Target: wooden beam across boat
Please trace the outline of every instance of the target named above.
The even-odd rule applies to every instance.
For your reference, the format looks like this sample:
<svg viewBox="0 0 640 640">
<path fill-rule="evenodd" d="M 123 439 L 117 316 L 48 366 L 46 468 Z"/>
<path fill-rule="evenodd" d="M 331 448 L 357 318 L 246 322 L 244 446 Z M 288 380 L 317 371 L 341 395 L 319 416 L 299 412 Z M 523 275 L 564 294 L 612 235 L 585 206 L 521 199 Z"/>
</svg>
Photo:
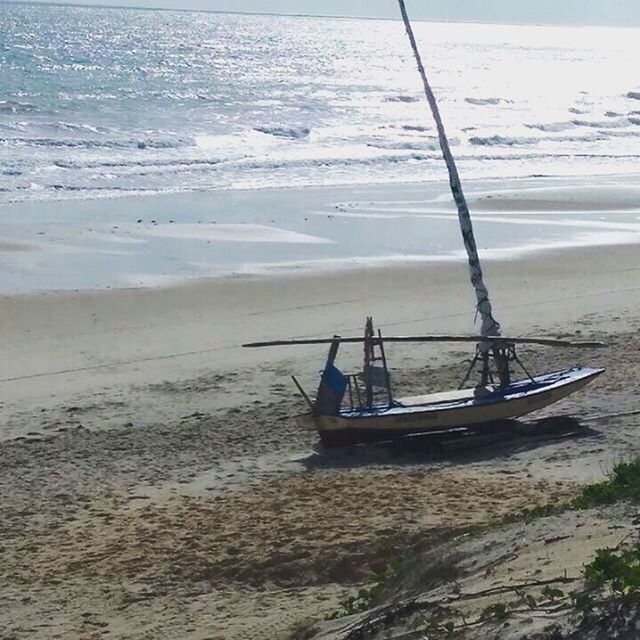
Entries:
<svg viewBox="0 0 640 640">
<path fill-rule="evenodd" d="M 408 343 L 467 342 L 483 343 L 531 344 L 545 346 L 582 348 L 589 348 L 606 347 L 605 343 L 597 341 L 576 341 L 537 337 L 512 337 L 498 336 L 494 337 L 457 335 L 418 335 L 416 336 L 388 336 L 369 338 L 374 344 L 389 343 Z M 316 345 L 338 343 L 344 344 L 349 343 L 364 343 L 365 337 L 340 337 L 336 336 L 329 338 L 291 339 L 248 343 L 241 346 L 251 348 L 283 346 Z"/>
</svg>

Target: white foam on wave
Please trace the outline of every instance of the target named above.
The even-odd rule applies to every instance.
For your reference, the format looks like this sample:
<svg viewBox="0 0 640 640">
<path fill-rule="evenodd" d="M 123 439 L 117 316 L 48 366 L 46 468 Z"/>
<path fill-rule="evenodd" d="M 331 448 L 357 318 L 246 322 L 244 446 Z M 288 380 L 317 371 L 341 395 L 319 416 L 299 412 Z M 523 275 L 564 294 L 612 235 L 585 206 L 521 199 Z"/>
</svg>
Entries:
<svg viewBox="0 0 640 640">
<path fill-rule="evenodd" d="M 17 100 L 8 99 L 0 100 L 0 113 L 4 113 L 17 115 L 22 114 L 29 114 L 38 113 L 42 111 L 37 105 L 30 103 Z"/>
<path fill-rule="evenodd" d="M 513 137 L 497 135 L 483 137 L 475 136 L 470 138 L 469 143 L 476 146 L 509 146 L 530 145 L 540 143 L 540 138 Z"/>
<path fill-rule="evenodd" d="M 273 126 L 269 127 L 264 126 L 260 127 L 255 127 L 255 131 L 280 138 L 301 139 L 308 137 L 310 133 L 310 129 L 307 127 L 295 127 Z"/>
<path fill-rule="evenodd" d="M 433 127 L 431 126 L 423 125 L 405 124 L 400 127 L 404 130 L 409 131 L 424 132 L 433 129 Z"/>
<path fill-rule="evenodd" d="M 492 97 L 486 98 L 482 98 L 466 97 L 465 100 L 467 103 L 479 106 L 492 105 L 496 105 L 502 102 L 511 102 L 511 101 L 499 98 Z"/>
<path fill-rule="evenodd" d="M 529 124 L 525 124 L 524 126 L 531 129 L 535 129 L 546 132 L 558 132 L 573 128 L 577 126 L 575 121 L 563 121 L 565 122 L 542 123 Z"/>
<path fill-rule="evenodd" d="M 605 120 L 595 121 L 576 119 L 572 121 L 576 126 L 588 127 L 593 128 L 602 128 L 606 129 L 611 128 L 619 128 L 624 127 L 629 125 L 630 121 L 627 117 L 614 120 Z"/>
<path fill-rule="evenodd" d="M 134 245 L 140 245 L 146 242 L 144 239 L 136 237 L 132 237 L 128 235 L 124 235 L 117 233 L 112 229 L 94 230 L 85 230 L 82 237 L 101 242 L 105 242 L 111 244 Z"/>
<path fill-rule="evenodd" d="M 40 137 L 32 136 L 0 137 L 0 143 L 14 147 L 31 147 L 53 149 L 105 149 L 110 150 L 114 149 L 141 150 L 150 149 L 154 150 L 161 149 L 176 149 L 195 146 L 195 139 L 187 137 L 164 138 L 145 137 L 124 139 L 66 138 Z"/>
<path fill-rule="evenodd" d="M 437 151 L 440 147 L 437 139 L 431 140 L 412 140 L 408 141 L 396 140 L 380 140 L 367 143 L 367 146 L 383 149 L 392 150 L 404 150 L 427 151 Z M 452 139 L 449 141 L 451 146 L 457 146 L 460 142 L 456 139 Z"/>
<path fill-rule="evenodd" d="M 420 101 L 420 97 L 409 95 L 397 95 L 393 96 L 389 96 L 384 99 L 385 102 L 412 103 Z"/>
</svg>

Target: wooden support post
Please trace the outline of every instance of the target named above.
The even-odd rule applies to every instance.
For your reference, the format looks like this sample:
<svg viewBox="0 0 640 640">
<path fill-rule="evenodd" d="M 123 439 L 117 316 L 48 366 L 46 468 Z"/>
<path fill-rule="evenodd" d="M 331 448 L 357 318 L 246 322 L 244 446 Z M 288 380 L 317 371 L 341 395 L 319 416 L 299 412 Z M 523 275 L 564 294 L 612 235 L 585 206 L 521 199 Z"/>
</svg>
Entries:
<svg viewBox="0 0 640 640">
<path fill-rule="evenodd" d="M 358 385 L 358 380 L 356 375 L 353 375 L 353 380 L 356 392 L 358 407 L 360 409 L 363 407 L 362 396 L 359 384 Z"/>
<path fill-rule="evenodd" d="M 365 399 L 367 408 L 372 408 L 373 404 L 373 391 L 371 375 L 373 340 L 373 323 L 371 317 L 367 317 L 365 329 L 364 344 L 364 369 Z"/>
<path fill-rule="evenodd" d="M 490 368 L 490 355 L 489 351 L 483 351 L 482 356 L 481 386 L 485 387 L 488 386 L 489 382 L 492 378 Z"/>
<path fill-rule="evenodd" d="M 378 330 L 379 345 L 385 376 L 385 380 L 388 398 L 388 404 L 390 408 L 393 403 L 392 391 L 391 388 L 390 375 L 388 370 L 382 335 L 380 330 Z"/>
</svg>

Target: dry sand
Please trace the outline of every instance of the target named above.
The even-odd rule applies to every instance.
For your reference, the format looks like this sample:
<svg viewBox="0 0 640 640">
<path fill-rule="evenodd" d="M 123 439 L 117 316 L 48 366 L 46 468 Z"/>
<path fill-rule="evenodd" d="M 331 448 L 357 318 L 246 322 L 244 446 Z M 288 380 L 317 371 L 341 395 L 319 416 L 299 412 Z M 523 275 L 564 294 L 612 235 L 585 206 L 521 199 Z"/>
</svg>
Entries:
<svg viewBox="0 0 640 640">
<path fill-rule="evenodd" d="M 470 332 L 472 303 L 463 264 L 445 264 L 289 276 L 229 278 L 164 289 L 5 296 L 0 306 L 2 386 L 0 468 L 0 637 L 8 639 L 169 638 L 275 639 L 288 637 L 292 628 L 333 611 L 346 591 L 367 580 L 368 572 L 407 547 L 426 549 L 447 532 L 534 505 L 566 500 L 580 483 L 600 478 L 616 458 L 638 452 L 637 416 L 593 418 L 637 409 L 640 308 L 637 248 L 626 246 L 541 254 L 514 262 L 488 262 L 486 270 L 498 316 L 507 332 L 596 337 L 609 341 L 610 349 L 586 352 L 522 350 L 535 371 L 582 362 L 609 368 L 591 388 L 552 408 L 551 414 L 574 414 L 594 430 L 576 439 L 518 439 L 484 450 L 440 453 L 375 448 L 359 452 L 314 453 L 315 434 L 299 430 L 290 418 L 305 408 L 292 391 L 288 375 L 294 371 L 311 388 L 324 354 L 322 350 L 247 351 L 238 346 L 246 340 L 359 332 L 366 313 L 386 332 Z M 445 389 L 462 376 L 469 353 L 459 348 L 398 348 L 389 353 L 398 392 Z M 355 350 L 346 360 L 355 367 L 358 355 Z"/>
</svg>

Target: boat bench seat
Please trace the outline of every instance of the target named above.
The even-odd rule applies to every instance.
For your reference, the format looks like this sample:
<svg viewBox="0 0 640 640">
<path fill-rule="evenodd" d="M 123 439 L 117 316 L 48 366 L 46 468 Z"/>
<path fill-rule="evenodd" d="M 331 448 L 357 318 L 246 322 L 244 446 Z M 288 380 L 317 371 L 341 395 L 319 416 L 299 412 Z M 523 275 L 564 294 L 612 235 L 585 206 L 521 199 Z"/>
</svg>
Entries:
<svg viewBox="0 0 640 640">
<path fill-rule="evenodd" d="M 407 407 L 424 405 L 443 402 L 453 402 L 457 401 L 470 400 L 479 396 L 488 395 L 494 392 L 493 387 L 478 387 L 474 388 L 442 392 L 396 399 L 396 401 L 399 405 Z"/>
</svg>

